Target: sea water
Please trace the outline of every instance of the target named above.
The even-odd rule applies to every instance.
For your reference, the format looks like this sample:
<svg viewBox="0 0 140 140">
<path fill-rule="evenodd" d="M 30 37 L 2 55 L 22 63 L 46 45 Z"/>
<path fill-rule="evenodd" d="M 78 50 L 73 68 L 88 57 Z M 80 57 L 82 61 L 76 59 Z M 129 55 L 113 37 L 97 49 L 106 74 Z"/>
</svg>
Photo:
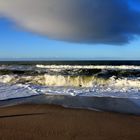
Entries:
<svg viewBox="0 0 140 140">
<path fill-rule="evenodd" d="M 96 97 L 101 97 L 99 98 L 106 97 L 113 98 L 118 99 L 116 98 L 133 99 L 140 99 L 140 68 L 139 61 L 135 62 L 136 61 L 98 61 L 82 61 L 76 62 L 68 61 L 64 62 L 60 61 L 38 62 L 32 61 L 34 62 L 28 61 L 30 62 L 0 62 L 0 101 L 18 98 L 35 96 L 39 95 L 43 95 L 56 97 L 61 96 L 59 97 L 65 96 L 78 97 L 82 97 L 82 99 L 85 97 L 91 98 Z"/>
</svg>

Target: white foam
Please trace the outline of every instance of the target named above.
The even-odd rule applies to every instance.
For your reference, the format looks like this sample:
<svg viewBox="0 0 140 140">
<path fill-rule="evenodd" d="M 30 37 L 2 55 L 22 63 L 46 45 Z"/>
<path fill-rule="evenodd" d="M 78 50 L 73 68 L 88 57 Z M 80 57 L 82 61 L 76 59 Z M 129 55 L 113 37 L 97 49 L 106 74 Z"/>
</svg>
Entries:
<svg viewBox="0 0 140 140">
<path fill-rule="evenodd" d="M 42 65 L 36 64 L 38 65 L 0 65 L 0 70 L 6 69 L 9 70 L 34 70 L 38 68 L 41 69 L 51 69 L 55 71 L 60 71 L 62 69 L 105 69 L 120 70 L 118 69 L 125 70 L 140 70 L 140 66 L 128 65 L 115 66 L 107 65 Z"/>
<path fill-rule="evenodd" d="M 40 68 L 45 69 L 43 68 L 52 69 L 114 69 L 112 70 L 116 69 L 129 70 L 140 70 L 140 66 L 128 65 L 115 66 L 107 65 L 100 65 L 102 66 L 96 65 L 83 65 L 85 66 L 81 65 L 72 65 L 74 66 L 68 65 L 36 65 L 37 68 Z"/>
<path fill-rule="evenodd" d="M 0 82 L 3 83 L 10 83 L 14 78 L 15 80 L 15 76 L 13 75 L 1 75 L 0 78 Z"/>
<path fill-rule="evenodd" d="M 30 97 L 29 96 L 37 95 L 40 93 L 38 92 L 37 92 L 28 85 L 16 84 L 12 85 L 6 84 L 0 84 L 0 100 L 5 100 L 13 98 Z"/>
<path fill-rule="evenodd" d="M 63 95 L 76 96 L 80 96 L 97 97 L 104 97 L 121 98 L 131 98 L 140 99 L 140 90 L 135 88 L 125 89 L 121 89 L 109 87 L 105 88 L 105 87 L 96 86 L 92 88 L 85 88 L 63 87 L 51 87 L 43 86 L 28 84 L 2 84 L 1 82 L 0 87 L 0 100 L 4 100 L 12 98 L 26 97 L 30 96 L 43 94 L 48 95 Z"/>
</svg>

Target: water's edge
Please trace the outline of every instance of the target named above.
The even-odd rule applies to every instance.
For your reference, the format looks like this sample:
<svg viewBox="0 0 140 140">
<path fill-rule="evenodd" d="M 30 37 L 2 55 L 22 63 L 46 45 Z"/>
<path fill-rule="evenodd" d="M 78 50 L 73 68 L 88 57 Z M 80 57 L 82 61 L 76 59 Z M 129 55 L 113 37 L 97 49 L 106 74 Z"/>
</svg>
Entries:
<svg viewBox="0 0 140 140">
<path fill-rule="evenodd" d="M 103 111 L 120 113 L 129 114 L 140 115 L 140 99 L 119 98 L 103 97 L 86 97 L 78 96 L 72 97 L 74 96 L 56 95 L 36 95 L 38 96 L 34 96 L 23 98 L 18 98 L 6 100 L 0 101 L 0 107 L 4 107 L 16 105 L 25 104 L 47 104 L 58 105 L 69 108 L 77 108 L 95 110 L 99 110 Z"/>
</svg>

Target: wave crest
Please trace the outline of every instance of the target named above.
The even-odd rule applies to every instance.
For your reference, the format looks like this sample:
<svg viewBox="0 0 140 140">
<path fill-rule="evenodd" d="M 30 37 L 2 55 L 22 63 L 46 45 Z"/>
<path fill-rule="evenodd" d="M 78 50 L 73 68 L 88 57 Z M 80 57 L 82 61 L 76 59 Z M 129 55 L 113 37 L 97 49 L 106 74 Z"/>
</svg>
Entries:
<svg viewBox="0 0 140 140">
<path fill-rule="evenodd" d="M 70 86 L 77 87 L 92 87 L 97 86 L 112 87 L 116 87 L 121 88 L 125 87 L 130 88 L 140 88 L 140 79 L 130 78 L 118 78 L 117 80 L 115 76 L 113 76 L 107 79 L 105 78 L 101 78 L 94 76 L 71 76 L 57 75 L 53 75 L 43 74 L 45 75 L 33 76 L 27 76 L 9 75 L 1 75 L 0 78 L 0 82 L 3 83 L 8 83 L 13 84 L 18 83 L 27 84 L 27 83 L 39 85 L 52 86 L 56 86 L 61 87 L 59 86 L 68 87 L 72 87 Z"/>
</svg>

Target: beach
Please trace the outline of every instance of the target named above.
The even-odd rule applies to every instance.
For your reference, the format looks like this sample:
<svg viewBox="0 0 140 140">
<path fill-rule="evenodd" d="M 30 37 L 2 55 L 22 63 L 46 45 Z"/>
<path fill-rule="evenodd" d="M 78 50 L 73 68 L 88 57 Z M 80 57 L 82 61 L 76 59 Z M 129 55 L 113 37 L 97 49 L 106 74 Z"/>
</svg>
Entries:
<svg viewBox="0 0 140 140">
<path fill-rule="evenodd" d="M 3 140 L 32 140 L 71 140 L 107 140 L 111 139 L 116 140 L 139 140 L 140 136 L 140 117 L 132 115 L 127 115 L 116 113 L 100 112 L 88 110 L 78 109 L 70 109 L 64 108 L 60 106 L 50 105 L 40 105 L 26 104 L 24 105 L 19 105 L 8 107 L 0 108 L 0 139 Z"/>
</svg>

